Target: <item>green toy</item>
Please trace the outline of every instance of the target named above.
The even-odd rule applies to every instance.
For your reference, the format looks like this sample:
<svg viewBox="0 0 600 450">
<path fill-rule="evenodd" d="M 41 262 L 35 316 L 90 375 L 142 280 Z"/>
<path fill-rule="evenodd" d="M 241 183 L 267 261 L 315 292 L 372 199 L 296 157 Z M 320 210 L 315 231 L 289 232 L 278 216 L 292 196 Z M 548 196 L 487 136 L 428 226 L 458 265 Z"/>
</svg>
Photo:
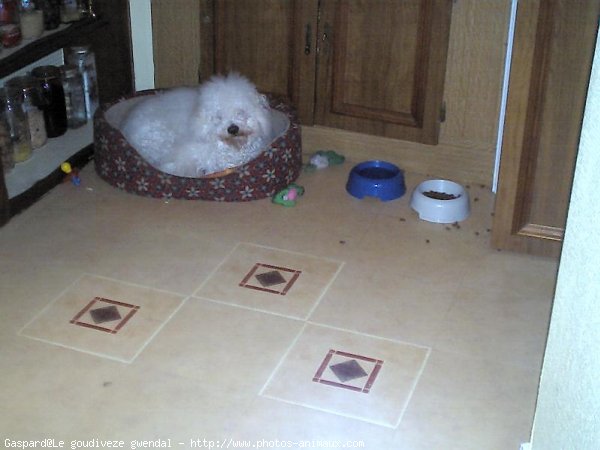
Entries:
<svg viewBox="0 0 600 450">
<path fill-rule="evenodd" d="M 305 190 L 302 186 L 292 183 L 284 189 L 279 192 L 272 198 L 272 202 L 286 207 L 290 207 L 295 206 L 297 198 L 303 195 Z"/>
<path fill-rule="evenodd" d="M 329 166 L 342 164 L 345 160 L 344 156 L 339 154 L 332 150 L 319 150 L 310 158 L 310 162 L 304 166 L 304 170 L 308 172 L 312 172 L 318 169 L 329 167 Z"/>
</svg>

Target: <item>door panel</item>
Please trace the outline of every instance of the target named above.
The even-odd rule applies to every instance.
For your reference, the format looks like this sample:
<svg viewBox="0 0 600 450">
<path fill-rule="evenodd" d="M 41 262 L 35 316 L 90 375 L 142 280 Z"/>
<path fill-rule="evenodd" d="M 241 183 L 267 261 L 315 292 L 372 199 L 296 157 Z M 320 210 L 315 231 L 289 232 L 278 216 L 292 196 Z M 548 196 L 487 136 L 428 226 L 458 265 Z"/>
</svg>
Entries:
<svg viewBox="0 0 600 450">
<path fill-rule="evenodd" d="M 213 60 L 202 59 L 202 64 L 211 68 L 210 73 L 224 73 L 234 70 L 246 76 L 257 85 L 259 90 L 287 96 L 297 105 L 301 121 L 306 124 L 312 123 L 313 108 L 315 60 L 314 53 L 316 38 L 316 24 L 318 0 L 254 0 L 250 1 L 228 0 L 218 0 L 211 3 L 212 10 L 205 5 L 206 11 L 205 17 L 211 17 L 212 27 L 204 27 L 202 36 L 204 54 Z"/>
<path fill-rule="evenodd" d="M 152 0 L 151 6 L 152 10 L 153 47 L 155 66 L 154 76 L 155 88 L 167 88 L 185 85 L 192 85 L 197 84 L 199 76 L 200 44 L 200 16 L 199 0 L 177 0 L 177 8 L 173 4 L 173 0 Z"/>
<path fill-rule="evenodd" d="M 371 115 L 375 120 L 387 114 L 388 120 L 415 126 L 422 122 L 422 111 L 415 111 L 415 99 L 420 97 L 415 91 L 404 87 L 419 88 L 413 83 L 420 63 L 416 37 L 423 32 L 419 28 L 420 7 L 416 2 L 404 5 L 399 2 L 389 5 L 360 2 L 346 2 L 339 6 L 336 30 L 336 56 L 333 71 L 333 112 L 365 117 Z M 379 52 L 373 51 L 374 42 L 381 46 L 386 44 L 386 50 L 391 56 L 382 60 Z M 385 11 L 374 13 L 376 7 L 384 7 Z M 397 21 L 404 25 L 397 30 Z M 391 6 L 392 10 L 387 10 L 386 6 Z M 388 95 L 393 91 L 398 95 Z"/>
<path fill-rule="evenodd" d="M 233 0 L 217 1 L 215 29 L 216 39 L 215 55 L 216 71 L 222 73 L 232 70 L 240 71 L 254 81 L 260 89 L 287 95 L 291 90 L 288 82 L 290 69 L 293 63 L 293 1 L 265 0 L 246 2 Z"/>
<path fill-rule="evenodd" d="M 501 164 L 492 243 L 499 248 L 545 255 L 559 255 L 563 235 L 590 71 L 600 6 L 600 0 L 573 2 L 566 0 L 521 1 L 518 9 Z"/>
<path fill-rule="evenodd" d="M 320 48 L 317 79 L 316 112 L 315 123 L 333 127 L 432 144 L 437 144 L 451 10 L 451 0 L 408 0 L 400 2 L 392 0 L 322 0 L 319 26 Z"/>
</svg>

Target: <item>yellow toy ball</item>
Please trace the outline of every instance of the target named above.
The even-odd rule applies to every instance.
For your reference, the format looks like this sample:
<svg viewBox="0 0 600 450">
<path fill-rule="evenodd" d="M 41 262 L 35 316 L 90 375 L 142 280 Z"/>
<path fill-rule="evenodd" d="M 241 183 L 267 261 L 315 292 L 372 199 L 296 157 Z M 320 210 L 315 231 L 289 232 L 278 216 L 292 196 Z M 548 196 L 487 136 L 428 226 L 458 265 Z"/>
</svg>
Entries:
<svg viewBox="0 0 600 450">
<path fill-rule="evenodd" d="M 63 163 L 62 163 L 60 167 L 61 169 L 64 173 L 68 174 L 72 172 L 72 168 L 70 164 L 71 163 L 65 162 Z"/>
</svg>

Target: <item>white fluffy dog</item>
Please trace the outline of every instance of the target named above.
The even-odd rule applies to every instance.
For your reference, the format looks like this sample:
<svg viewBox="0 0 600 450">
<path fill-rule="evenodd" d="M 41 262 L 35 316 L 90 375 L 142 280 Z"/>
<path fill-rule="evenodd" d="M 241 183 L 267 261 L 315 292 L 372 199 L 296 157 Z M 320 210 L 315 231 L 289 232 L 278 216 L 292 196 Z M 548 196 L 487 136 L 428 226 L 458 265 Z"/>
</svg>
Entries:
<svg viewBox="0 0 600 450">
<path fill-rule="evenodd" d="M 142 98 L 131 109 L 125 117 L 120 127 L 124 136 L 148 163 L 160 170 L 177 176 L 196 177 L 218 172 L 246 163 L 257 156 L 272 139 L 271 110 L 267 100 L 248 79 L 236 73 L 225 76 L 216 76 L 198 87 L 176 88 Z"/>
</svg>

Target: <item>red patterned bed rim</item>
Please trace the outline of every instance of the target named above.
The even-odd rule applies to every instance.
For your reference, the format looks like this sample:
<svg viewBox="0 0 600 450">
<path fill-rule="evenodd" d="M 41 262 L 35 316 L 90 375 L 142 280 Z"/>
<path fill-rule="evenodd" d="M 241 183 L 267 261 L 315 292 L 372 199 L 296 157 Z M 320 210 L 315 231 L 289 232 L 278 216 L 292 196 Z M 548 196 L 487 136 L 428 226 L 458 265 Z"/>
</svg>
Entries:
<svg viewBox="0 0 600 450">
<path fill-rule="evenodd" d="M 283 119 L 287 118 L 285 130 L 260 154 L 256 158 L 245 164 L 219 173 L 199 178 L 181 177 L 165 173 L 148 164 L 142 157 L 127 141 L 116 126 L 107 119 L 107 113 L 111 108 L 136 97 L 154 94 L 157 90 L 147 90 L 104 106 L 97 111 L 94 118 L 95 169 L 101 178 L 110 184 L 125 191 L 139 195 L 165 199 L 169 198 L 234 202 L 261 199 L 272 196 L 297 179 L 302 169 L 302 151 L 300 130 L 295 109 L 288 101 L 280 97 L 268 94 L 270 105 Z"/>
</svg>

